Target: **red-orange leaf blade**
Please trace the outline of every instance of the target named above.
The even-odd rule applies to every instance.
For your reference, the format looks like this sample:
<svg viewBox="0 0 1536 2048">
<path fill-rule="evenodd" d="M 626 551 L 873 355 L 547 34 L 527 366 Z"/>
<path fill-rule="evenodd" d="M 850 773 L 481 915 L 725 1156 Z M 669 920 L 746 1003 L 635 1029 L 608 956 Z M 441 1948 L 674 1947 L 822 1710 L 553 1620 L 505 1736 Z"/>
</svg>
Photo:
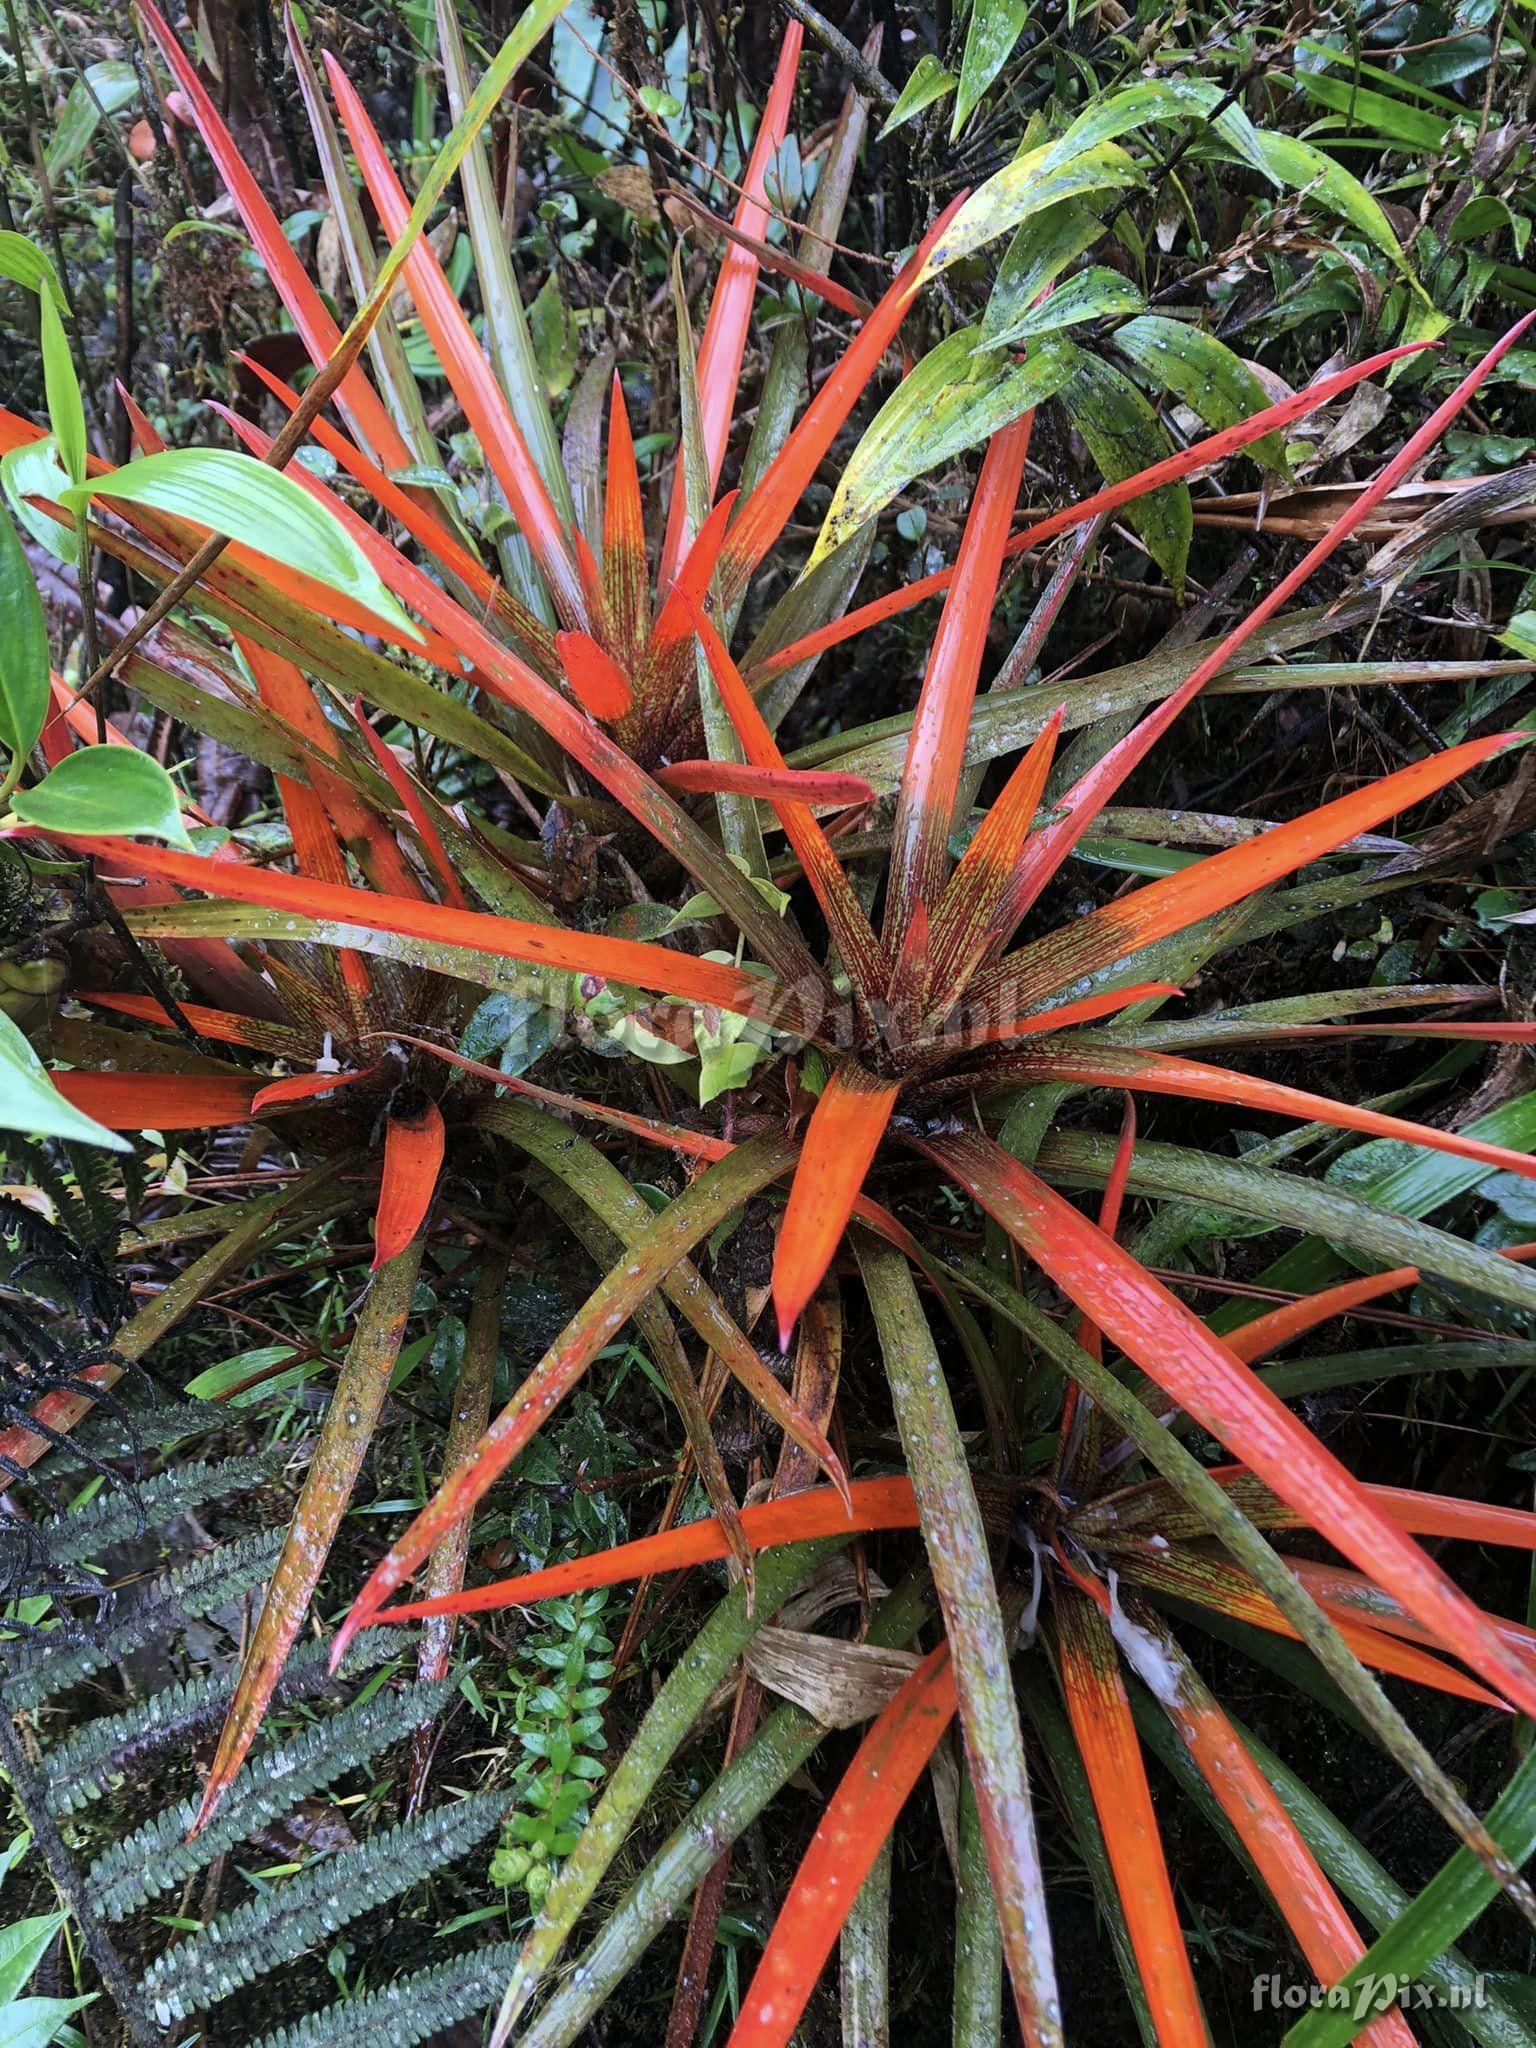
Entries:
<svg viewBox="0 0 1536 2048">
<path fill-rule="evenodd" d="M 1162 2048 L 1197 2048 L 1209 2038 L 1182 1933 L 1142 1756 L 1109 1627 L 1093 1603 L 1064 1582 L 1054 1596 L 1060 1683 L 1076 1743 L 1086 1770 L 1147 2001 Z"/>
<path fill-rule="evenodd" d="M 444 1120 L 436 1102 L 427 1097 L 418 1108 L 405 1115 L 392 1115 L 387 1118 L 380 1192 L 375 1224 L 374 1271 L 398 1256 L 415 1238 L 431 1208 L 443 1162 L 445 1143 Z"/>
<path fill-rule="evenodd" d="M 773 1268 L 773 1291 L 782 1348 L 787 1350 L 793 1326 L 822 1279 L 835 1254 L 889 1120 L 898 1093 L 895 1083 L 881 1081 L 850 1062 L 832 1073 L 809 1122 L 779 1236 Z"/>
<path fill-rule="evenodd" d="M 825 1811 L 783 1903 L 729 2039 L 728 2048 L 787 2048 L 836 1938 L 881 1847 L 955 1713 L 957 1698 L 947 1644 L 942 1644 L 912 1673 L 869 1731 Z"/>
<path fill-rule="evenodd" d="M 1524 1661 L 1512 1654 L 1495 1624 L 1467 1599 L 1400 1527 L 1374 1507 L 1355 1479 L 1260 1380 L 1129 1254 L 1000 1147 L 978 1133 L 920 1141 L 918 1147 L 960 1183 L 1122 1351 L 1345 1555 L 1389 1589 L 1432 1634 L 1528 1713 L 1536 1711 L 1536 1679 Z"/>
</svg>

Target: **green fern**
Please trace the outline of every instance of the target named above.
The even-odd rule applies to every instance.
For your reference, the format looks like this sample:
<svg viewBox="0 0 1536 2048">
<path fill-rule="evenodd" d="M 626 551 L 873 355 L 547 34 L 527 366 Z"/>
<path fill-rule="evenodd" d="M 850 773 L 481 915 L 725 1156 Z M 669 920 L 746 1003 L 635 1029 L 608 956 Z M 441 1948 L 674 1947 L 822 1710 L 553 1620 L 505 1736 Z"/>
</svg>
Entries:
<svg viewBox="0 0 1536 2048">
<path fill-rule="evenodd" d="M 262 2036 L 254 2048 L 355 2048 L 362 2042 L 387 2042 L 390 2048 L 414 2048 L 496 2001 L 517 1959 L 516 1943 L 492 1944 L 417 1973 L 392 1980 L 359 1998 L 338 2002 Z"/>
<path fill-rule="evenodd" d="M 27 1712 L 184 1622 L 213 1612 L 266 1579 L 282 1543 L 282 1529 L 263 1531 L 208 1551 L 162 1575 L 131 1600 L 130 1604 L 90 1631 L 58 1630 L 9 1650 L 10 1667 L 0 1685 L 0 1700 L 11 1713 Z"/>
<path fill-rule="evenodd" d="M 105 1850 L 86 1875 L 92 1903 L 107 1920 L 116 1921 L 194 1875 L 222 1853 L 293 1810 L 305 1798 L 413 1732 L 440 1711 L 454 1691 L 454 1681 L 445 1679 L 366 1696 L 334 1715 L 307 1724 L 296 1736 L 247 1761 L 233 1789 L 199 1833 L 192 1834 L 201 1801 L 192 1797 L 162 1811 Z"/>
<path fill-rule="evenodd" d="M 99 1494 L 82 1509 L 49 1519 L 39 1530 L 54 1564 L 74 1564 L 140 1533 L 146 1523 L 162 1524 L 189 1510 L 272 1481 L 293 1458 L 293 1446 L 283 1445 L 269 1451 L 232 1457 L 216 1462 L 194 1461 L 171 1468 L 131 1492 L 112 1491 Z"/>
<path fill-rule="evenodd" d="M 224 1714 L 232 1689 L 232 1673 L 218 1670 L 163 1688 L 119 1712 L 98 1717 L 75 1730 L 48 1751 L 48 1803 L 55 1816 L 63 1819 L 81 1810 L 121 1781 L 133 1763 L 184 1739 Z M 330 1682 L 328 1643 L 312 1643 L 297 1651 L 289 1660 L 276 1696 L 285 1703 L 318 1692 Z M 337 1676 L 351 1678 L 387 1662 L 412 1646 L 407 1632 L 382 1628 L 365 1632 L 350 1647 Z"/>
<path fill-rule="evenodd" d="M 168 2026 L 221 2001 L 256 1979 L 290 1961 L 358 1916 L 406 1891 L 421 1878 L 459 1858 L 495 1831 L 506 1808 L 506 1793 L 496 1790 L 433 1810 L 350 1849 L 311 1864 L 303 1873 L 210 1922 L 201 1932 L 167 1950 L 146 1973 L 141 1988 L 160 2024 Z"/>
</svg>

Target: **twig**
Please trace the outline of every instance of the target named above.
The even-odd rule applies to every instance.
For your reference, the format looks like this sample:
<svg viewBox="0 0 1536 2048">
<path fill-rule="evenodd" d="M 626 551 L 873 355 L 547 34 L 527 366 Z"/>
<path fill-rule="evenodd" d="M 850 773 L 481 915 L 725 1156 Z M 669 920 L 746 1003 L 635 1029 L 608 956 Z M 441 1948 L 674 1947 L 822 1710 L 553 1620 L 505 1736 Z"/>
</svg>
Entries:
<svg viewBox="0 0 1536 2048">
<path fill-rule="evenodd" d="M 885 106 L 894 105 L 900 95 L 877 67 L 844 35 L 806 0 L 778 0 L 782 10 L 801 25 L 851 72 L 866 94 Z"/>
</svg>

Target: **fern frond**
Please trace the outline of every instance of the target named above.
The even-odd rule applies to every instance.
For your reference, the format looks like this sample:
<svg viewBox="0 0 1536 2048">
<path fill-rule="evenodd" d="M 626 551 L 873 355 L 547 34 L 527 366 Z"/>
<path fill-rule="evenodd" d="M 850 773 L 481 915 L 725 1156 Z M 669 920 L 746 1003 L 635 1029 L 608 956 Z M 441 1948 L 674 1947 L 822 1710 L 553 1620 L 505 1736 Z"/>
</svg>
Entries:
<svg viewBox="0 0 1536 2048">
<path fill-rule="evenodd" d="M 129 1493 L 100 1493 L 80 1511 L 53 1518 L 39 1526 L 50 1557 L 57 1564 L 76 1563 L 137 1534 L 147 1525 L 160 1525 L 215 1500 L 271 1482 L 293 1457 L 293 1446 L 282 1445 L 270 1451 L 232 1457 L 212 1463 L 200 1461 L 175 1466 Z"/>
<path fill-rule="evenodd" d="M 102 1621 L 89 1628 L 69 1626 L 8 1651 L 10 1667 L 0 1685 L 0 1701 L 11 1714 L 28 1711 L 189 1619 L 200 1618 L 246 1593 L 268 1576 L 285 1534 L 281 1529 L 264 1531 L 212 1549 L 174 1568 L 122 1603 Z"/>
<path fill-rule="evenodd" d="M 215 1857 L 291 1811 L 306 1798 L 410 1734 L 440 1711 L 455 1689 L 452 1678 L 410 1685 L 396 1692 L 379 1691 L 338 1712 L 310 1723 L 291 1739 L 249 1759 L 229 1794 L 200 1832 L 192 1834 L 201 1802 L 197 1797 L 178 1802 L 109 1846 L 91 1867 L 85 1883 L 93 1905 L 108 1921 L 116 1921 L 204 1869 Z"/>
<path fill-rule="evenodd" d="M 518 1955 L 517 1943 L 489 1945 L 428 1969 L 390 1981 L 359 1998 L 333 2004 L 262 2036 L 254 2048 L 355 2048 L 359 2042 L 388 2042 L 390 2048 L 414 2048 L 497 2001 Z"/>
<path fill-rule="evenodd" d="M 363 1913 L 408 1890 L 423 1877 L 462 1856 L 497 1829 L 507 1808 L 507 1793 L 495 1790 L 429 1811 L 356 1847 L 313 1863 L 302 1874 L 209 1923 L 201 1932 L 169 1948 L 144 1976 L 141 1988 L 159 2022 L 166 2027 L 210 2006 L 299 1955 Z"/>
<path fill-rule="evenodd" d="M 215 1671 L 163 1688 L 119 1712 L 98 1717 L 75 1730 L 47 1751 L 48 1804 L 56 1817 L 66 1819 L 124 1780 L 135 1763 L 187 1738 L 223 1716 L 233 1685 L 233 1671 Z M 291 1656 L 275 1697 L 283 1704 L 315 1694 L 332 1682 L 328 1670 L 329 1643 L 310 1643 Z M 350 1647 L 337 1676 L 350 1680 L 411 1648 L 411 1634 L 405 1630 L 383 1629 L 365 1632 Z"/>
<path fill-rule="evenodd" d="M 170 1448 L 216 1428 L 229 1428 L 230 1410 L 214 1402 L 167 1401 L 157 1406 L 137 1405 L 121 1414 L 98 1408 L 71 1432 L 71 1443 L 90 1457 L 102 1460 L 130 1458 L 147 1451 Z M 63 1461 L 53 1469 L 61 1473 L 67 1468 Z"/>
</svg>

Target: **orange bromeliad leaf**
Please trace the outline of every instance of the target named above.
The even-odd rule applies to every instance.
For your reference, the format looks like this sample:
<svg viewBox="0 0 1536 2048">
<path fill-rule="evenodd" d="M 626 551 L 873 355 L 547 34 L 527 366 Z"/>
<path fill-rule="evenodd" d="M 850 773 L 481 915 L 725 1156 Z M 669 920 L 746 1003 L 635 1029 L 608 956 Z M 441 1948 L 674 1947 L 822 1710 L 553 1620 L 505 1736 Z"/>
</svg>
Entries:
<svg viewBox="0 0 1536 2048">
<path fill-rule="evenodd" d="M 1377 1508 L 1341 1463 L 1211 1331 L 1115 1242 L 990 1139 L 974 1133 L 912 1142 L 967 1191 L 1130 1360 L 1137 1364 L 1205 1429 L 1225 1444 L 1338 1549 L 1392 1592 L 1429 1631 L 1528 1714 L 1536 1709 L 1536 1679 L 1526 1662 L 1511 1653 L 1498 1625 L 1467 1599 L 1400 1527 Z"/>
<path fill-rule="evenodd" d="M 1422 1276 L 1416 1266 L 1407 1266 L 1373 1275 L 1358 1277 L 1278 1307 L 1227 1333 L 1224 1342 L 1248 1363 L 1266 1357 L 1321 1324 L 1382 1296 L 1418 1284 Z M 1536 1256 L 1536 1242 L 1499 1248 L 1499 1256 L 1518 1260 Z"/>
<path fill-rule="evenodd" d="M 971 1047 L 1064 1030 L 1070 1026 L 1092 1022 L 1147 1000 L 1181 995 L 1183 991 L 1178 984 L 1152 981 L 1128 984 L 1020 1017 L 965 1026 L 925 1042 L 925 1049 L 937 1052 L 959 1051 Z M 974 1077 L 967 1077 L 965 1086 L 974 1085 Z"/>
<path fill-rule="evenodd" d="M 251 1109 L 253 1116 L 258 1116 L 267 1109 L 316 1099 L 371 1077 L 378 1070 L 369 1069 L 350 1072 L 312 1072 L 283 1077 L 260 1088 L 252 1100 Z"/>
<path fill-rule="evenodd" d="M 1536 1514 L 1529 1510 L 1392 1486 L 1365 1484 L 1363 1491 L 1401 1526 L 1416 1534 L 1475 1541 L 1522 1550 L 1536 1550 Z M 1244 1513 L 1270 1527 L 1300 1526 L 1296 1510 L 1277 1500 L 1271 1491 L 1240 1467 L 1213 1468 L 1212 1475 L 1243 1505 Z"/>
<path fill-rule="evenodd" d="M 1002 792 L 987 812 L 948 883 L 933 921 L 931 941 L 935 1007 L 940 1008 L 961 995 L 976 963 L 984 953 L 995 920 L 1001 924 L 1007 889 L 1040 804 L 1058 743 L 1065 705 L 1056 709 L 1011 774 Z M 1013 930 L 1018 919 L 1010 918 L 1006 929 Z"/>
<path fill-rule="evenodd" d="M 460 1592 L 450 1598 L 419 1601 L 383 1609 L 369 1616 L 370 1626 L 439 1615 L 496 1611 L 727 1558 L 732 1550 L 720 1519 L 709 1517 L 560 1564 Z M 919 1517 L 911 1485 L 905 1476 L 852 1481 L 846 1500 L 836 1488 L 819 1488 L 742 1509 L 738 1520 L 752 1551 L 834 1535 L 915 1528 Z"/>
<path fill-rule="evenodd" d="M 218 1042 L 234 1044 L 281 1057 L 298 1058 L 312 1057 L 313 1045 L 307 1033 L 296 1026 L 268 1021 L 193 1003 L 179 1003 L 179 1008 L 197 1035 Z M 74 992 L 76 1000 L 143 1021 L 173 1029 L 175 1020 L 156 997 L 142 994 L 83 990 Z"/>
<path fill-rule="evenodd" d="M 926 1656 L 873 1724 L 827 1806 L 778 1915 L 726 2048 L 788 2048 L 827 1958 L 863 1882 L 959 1704 L 947 1642 Z"/>
<path fill-rule="evenodd" d="M 1199 2048 L 1209 2037 L 1184 1942 L 1142 1756 L 1110 1629 L 1096 1605 L 1068 1583 L 1055 1585 L 1055 1632 L 1061 1689 L 1097 1811 L 1151 2016 L 1162 2048 Z"/>
<path fill-rule="evenodd" d="M 970 719 L 1006 541 L 1031 436 L 1033 413 L 1028 411 L 989 441 L 959 551 L 954 579 L 930 651 L 903 767 L 892 834 L 883 937 L 888 950 L 898 957 L 916 902 L 933 914 L 946 873 L 948 843 Z"/>
<path fill-rule="evenodd" d="M 834 1256 L 891 1115 L 898 1094 L 897 1084 L 880 1080 L 849 1061 L 830 1076 L 808 1124 L 775 1251 L 772 1284 L 781 1348 L 787 1350 L 795 1322 L 822 1280 Z"/>
<path fill-rule="evenodd" d="M 1134 1619 L 1112 1610 L 1115 1640 L 1169 1717 L 1244 1846 L 1320 1983 L 1334 1982 L 1365 1954 L 1364 1945 L 1328 1880 L 1287 1811 L 1221 1709 L 1165 1630 L 1151 1617 Z M 1414 2048 L 1414 2038 L 1400 2010 L 1393 2007 L 1361 2029 L 1358 2039 L 1370 2048 Z"/>
<path fill-rule="evenodd" d="M 775 1001 L 775 983 L 653 944 L 575 931 L 424 902 L 403 900 L 198 855 L 186 855 L 136 842 L 49 835 L 109 863 L 114 872 L 154 876 L 216 896 L 344 923 L 464 946 L 582 974 L 593 973 L 746 1014 L 760 1014 Z"/>
<path fill-rule="evenodd" d="M 1299 1632 L 1249 1576 L 1227 1560 L 1190 1552 L 1182 1546 L 1163 1551 L 1121 1545 L 1112 1551 L 1120 1576 L 1158 1592 L 1292 1640 L 1300 1640 Z M 1372 1669 L 1503 1712 L 1509 1711 L 1503 1701 L 1460 1670 L 1431 1653 L 1376 1630 L 1357 1615 L 1335 1614 L 1335 1624 L 1357 1658 Z"/>
<path fill-rule="evenodd" d="M 353 699 L 353 715 L 376 763 L 409 817 L 422 851 L 435 875 L 445 900 L 455 908 L 464 909 L 468 906 L 437 827 L 412 778 L 369 720 L 361 699 Z M 420 893 L 418 888 L 401 893 Z"/>
<path fill-rule="evenodd" d="M 604 594 L 618 650 L 631 669 L 638 663 L 649 629 L 649 599 L 642 495 L 632 434 L 621 379 L 616 369 L 611 384 L 603 522 L 601 577 Z"/>
<path fill-rule="evenodd" d="M 476 436 L 566 623 L 579 627 L 585 623 L 585 607 L 571 545 L 542 478 L 486 358 L 428 240 L 418 236 L 403 270 L 420 318 Z M 386 235 L 394 242 L 403 234 L 411 206 L 360 98 L 342 66 L 328 51 L 324 58 L 329 83 L 360 170 Z"/>
<path fill-rule="evenodd" d="M 342 334 L 304 270 L 235 140 L 153 0 L 138 0 L 138 10 L 186 97 L 201 136 L 260 256 L 262 268 L 283 300 L 316 368 L 322 367 L 338 350 Z M 361 368 L 354 367 L 341 382 L 336 397 L 366 446 L 386 467 L 403 468 L 414 458 Z"/>
<path fill-rule="evenodd" d="M 387 1120 L 380 1192 L 375 1223 L 375 1250 L 372 1265 L 375 1272 L 395 1258 L 412 1242 L 431 1208 L 442 1166 L 445 1146 L 444 1120 L 436 1102 L 427 1097 L 418 1108 L 405 1115 L 390 1115 Z"/>
<path fill-rule="evenodd" d="M 1448 1130 L 1443 1130 L 1185 1058 L 1104 1045 L 1079 1048 L 1069 1042 L 1009 1054 L 997 1063 L 996 1073 L 1006 1073 L 1009 1082 L 1058 1081 L 1126 1088 L 1189 1099 L 1234 1104 L 1394 1140 L 1478 1161 L 1494 1169 L 1536 1179 L 1536 1158 Z"/>
<path fill-rule="evenodd" d="M 449 1531 L 474 1508 L 648 1294 L 683 1261 L 720 1219 L 780 1175 L 793 1161 L 796 1149 L 790 1139 L 762 1136 L 734 1148 L 681 1194 L 630 1247 L 630 1256 L 613 1267 L 495 1419 L 471 1457 L 447 1479 L 371 1574 L 338 1636 L 332 1659 L 339 1659 L 356 1630 L 366 1624 Z M 810 1424 L 753 1352 L 758 1371 L 752 1391 L 778 1424 L 810 1453 L 840 1488 L 846 1484 L 841 1464 L 822 1432 Z"/>
<path fill-rule="evenodd" d="M 1533 319 L 1534 311 L 1508 330 L 1306 554 L 1193 669 L 1186 680 L 1091 767 L 1063 800 L 1061 818 L 1040 833 L 1029 850 L 1027 879 L 1016 892 L 1020 916 L 1027 911 L 1089 829 L 1109 799 L 1185 709 L 1263 624 L 1283 608 L 1433 447 Z M 999 952 L 1007 940 L 1004 934 L 995 941 Z"/>
<path fill-rule="evenodd" d="M 1007 542 L 1006 558 L 1043 545 L 1050 539 L 1219 462 L 1265 436 L 1307 416 L 1366 379 L 1432 344 L 1417 343 L 1386 351 L 1319 380 L 1299 392 L 1120 481 L 1025 526 Z M 955 565 L 900 586 L 778 650 L 761 665 L 764 680 L 947 590 L 956 574 Z"/>
<path fill-rule="evenodd" d="M 65 1099 L 108 1129 L 129 1131 L 216 1128 L 250 1122 L 256 1082 L 238 1075 L 200 1075 L 193 1073 L 90 1072 L 78 1070 L 53 1072 L 50 1077 Z"/>
<path fill-rule="evenodd" d="M 967 195 L 962 192 L 943 211 L 851 342 L 740 511 L 729 536 L 722 561 L 728 606 L 745 588 L 747 580 L 772 547 L 871 377 L 927 278 L 930 254 Z"/>
<path fill-rule="evenodd" d="M 590 635 L 581 631 L 568 630 L 558 633 L 556 641 L 559 658 L 572 692 L 581 704 L 593 717 L 609 722 L 622 718 L 633 704 L 633 691 L 628 677 L 617 661 Z"/>
<path fill-rule="evenodd" d="M 1437 753 L 1237 846 L 1222 851 L 1114 901 L 1001 961 L 977 986 L 974 999 L 1033 1003 L 1155 941 L 1179 931 L 1246 897 L 1420 801 L 1525 737 L 1499 733 Z"/>
<path fill-rule="evenodd" d="M 657 770 L 657 780 L 667 787 L 694 793 L 734 792 L 770 801 L 775 800 L 834 808 L 861 806 L 874 801 L 873 787 L 860 776 L 826 771 L 801 770 L 701 759 L 671 763 Z"/>
<path fill-rule="evenodd" d="M 824 830 L 802 798 L 771 797 L 777 818 L 820 906 L 857 990 L 868 997 L 883 991 L 886 975 L 884 954 L 845 869 Z M 698 603 L 689 601 L 688 614 L 702 644 L 722 704 L 750 765 L 777 775 L 790 773 L 775 739 L 714 624 Z"/>
<path fill-rule="evenodd" d="M 736 404 L 759 267 L 758 255 L 749 247 L 735 242 L 726 252 L 717 277 L 697 359 L 700 422 L 709 495 L 717 488 Z M 803 38 L 801 23 L 791 20 L 787 25 L 773 79 L 742 183 L 735 219 L 736 229 L 750 240 L 765 236 L 770 222 L 765 193 L 769 171 L 786 138 Z M 682 461 L 676 468 L 659 578 L 661 588 L 670 586 L 682 555 L 687 523 Z"/>
</svg>

